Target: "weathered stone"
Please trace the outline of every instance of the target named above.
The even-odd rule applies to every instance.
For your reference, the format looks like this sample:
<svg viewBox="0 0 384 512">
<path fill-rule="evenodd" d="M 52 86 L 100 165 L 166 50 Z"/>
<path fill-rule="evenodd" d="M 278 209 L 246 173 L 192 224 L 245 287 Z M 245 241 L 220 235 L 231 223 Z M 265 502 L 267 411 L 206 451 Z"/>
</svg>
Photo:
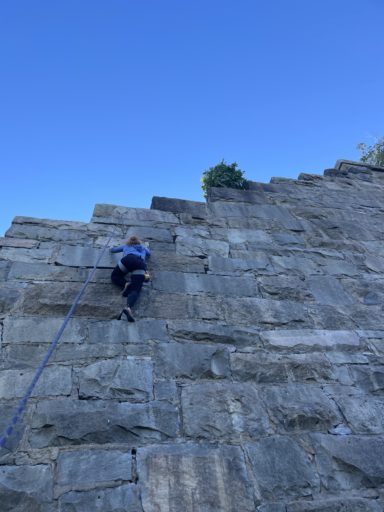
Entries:
<svg viewBox="0 0 384 512">
<path fill-rule="evenodd" d="M 188 378 L 192 379 L 217 377 L 215 378 L 221 378 L 229 376 L 229 353 L 227 349 L 211 345 L 170 343 L 157 345 L 155 358 L 156 362 L 155 367 L 155 373 L 158 378 Z"/>
<path fill-rule="evenodd" d="M 192 510 L 208 512 L 231 511 L 254 512 L 254 505 L 243 454 L 239 447 L 219 445 L 218 449 L 211 446 L 188 444 L 187 445 L 157 446 L 138 450 L 138 477 L 141 484 L 143 509 L 147 512 L 165 511 L 170 512 L 179 512 L 183 510 Z"/>
<path fill-rule="evenodd" d="M 298 276 L 269 276 L 260 276 L 257 278 L 259 285 L 261 296 L 266 299 L 289 300 L 303 302 L 312 300 L 312 296 L 308 288 L 308 284 L 305 279 Z"/>
<path fill-rule="evenodd" d="M 350 368 L 352 379 L 356 386 L 357 386 L 367 393 L 380 393 L 384 391 L 384 366 L 372 366 L 372 365 L 368 367 L 364 366 L 354 366 Z"/>
<path fill-rule="evenodd" d="M 60 446 L 68 444 L 84 444 L 93 443 L 97 444 L 118 443 L 146 443 L 166 440 L 175 437 L 178 432 L 178 415 L 176 407 L 167 402 L 153 402 L 149 404 L 135 404 L 123 402 L 60 399 L 53 401 L 43 401 L 38 403 L 32 418 L 29 439 L 32 448 L 41 448 L 49 446 Z"/>
<path fill-rule="evenodd" d="M 343 498 L 341 499 L 333 499 L 314 501 L 297 502 L 288 504 L 283 512 L 382 512 L 382 505 L 375 500 L 365 499 L 353 499 Z"/>
<path fill-rule="evenodd" d="M 131 208 L 123 206 L 104 204 L 96 204 L 94 209 L 92 222 L 118 224 L 137 226 L 148 225 L 153 225 L 153 223 L 164 223 L 179 224 L 179 219 L 173 213 L 161 211 L 157 209 Z"/>
<path fill-rule="evenodd" d="M 43 318 L 39 316 L 17 317 L 7 317 L 4 321 L 4 333 L 3 335 L 4 343 L 23 343 L 27 342 L 36 343 L 51 343 L 59 329 L 63 323 L 64 318 L 57 318 L 49 317 Z M 83 343 L 86 338 L 87 324 L 83 319 L 72 318 L 68 323 L 60 339 L 60 343 Z"/>
<path fill-rule="evenodd" d="M 218 256 L 208 256 L 208 271 L 216 275 L 222 275 L 232 274 L 241 275 L 246 272 L 265 270 L 273 271 L 271 263 L 268 257 L 264 252 L 259 252 L 255 258 L 246 260 L 237 258 L 226 258 Z"/>
<path fill-rule="evenodd" d="M 48 465 L 39 464 L 35 465 L 0 466 L 0 498 L 2 493 L 12 491 L 9 497 L 14 500 L 18 498 L 22 501 L 24 505 L 29 503 L 37 507 L 36 503 L 48 502 L 52 499 L 53 493 L 53 479 L 52 468 Z M 14 493 L 18 493 L 16 497 Z"/>
<path fill-rule="evenodd" d="M 384 480 L 384 446 L 382 437 L 358 436 L 338 436 L 319 434 L 313 434 L 312 436 L 316 458 L 317 466 L 321 479 L 322 487 L 330 492 L 341 490 L 351 491 L 352 489 L 371 488 L 382 485 Z"/>
<path fill-rule="evenodd" d="M 160 272 L 156 273 L 153 279 L 153 287 L 158 290 L 168 293 L 181 293 L 194 294 L 203 293 L 236 297 L 253 297 L 258 295 L 258 285 L 253 276 L 249 277 L 237 277 L 215 276 L 211 275 L 174 272 Z"/>
<path fill-rule="evenodd" d="M 177 254 L 189 256 L 200 257 L 206 258 L 209 255 L 216 255 L 224 257 L 227 257 L 229 253 L 229 246 L 228 242 L 216 240 L 204 239 L 182 236 L 184 237 L 178 236 L 176 239 L 176 250 Z"/>
<path fill-rule="evenodd" d="M 150 209 L 152 209 L 176 213 L 189 213 L 195 218 L 201 219 L 205 219 L 207 215 L 206 203 L 202 202 L 193 201 L 177 199 L 163 197 L 153 196 Z"/>
<path fill-rule="evenodd" d="M 47 263 L 50 262 L 53 254 L 53 248 L 23 248 L 5 247 L 0 248 L 0 258 L 5 260 L 23 262 L 29 263 L 34 261 Z"/>
<path fill-rule="evenodd" d="M 266 409 L 255 387 L 249 384 L 212 382 L 191 385 L 182 389 L 183 424 L 187 436 L 199 439 L 224 439 L 239 440 L 245 438 L 253 438 L 265 435 L 272 432 Z"/>
<path fill-rule="evenodd" d="M 365 396 L 345 396 L 335 397 L 338 406 L 346 419 L 354 434 L 384 434 L 384 404 L 382 400 Z"/>
<path fill-rule="evenodd" d="M 140 239 L 151 242 L 152 241 L 164 242 L 169 243 L 173 243 L 173 238 L 172 234 L 169 229 L 152 227 L 140 227 L 139 231 Z M 131 227 L 124 233 L 124 238 L 127 239 L 131 236 L 137 236 L 139 230 L 135 227 Z"/>
<path fill-rule="evenodd" d="M 69 491 L 80 490 L 88 490 L 90 485 L 93 487 L 104 485 L 120 483 L 132 481 L 132 458 L 130 450 L 123 451 L 117 450 L 105 450 L 101 449 L 89 450 L 80 449 L 75 451 L 61 452 L 58 457 L 57 464 L 57 476 L 55 494 L 57 497 Z"/>
<path fill-rule="evenodd" d="M 304 329 L 302 330 L 286 330 L 264 331 L 260 333 L 262 340 L 269 346 L 279 348 L 294 348 L 304 350 L 308 349 L 312 350 L 315 349 L 319 350 L 339 348 L 352 349 L 358 348 L 360 344 L 359 336 L 353 331 L 346 331 L 342 330 L 338 331 Z"/>
<path fill-rule="evenodd" d="M 126 343 L 147 343 L 151 340 L 161 341 L 165 342 L 170 340 L 167 331 L 166 321 L 161 319 L 142 319 L 127 327 L 127 323 L 123 321 L 94 321 L 88 322 L 88 331 L 87 342 L 91 344 L 103 344 Z"/>
<path fill-rule="evenodd" d="M 90 273 L 90 269 L 76 268 L 60 266 L 50 265 L 43 263 L 30 263 L 14 262 L 11 267 L 8 276 L 8 280 L 37 281 L 58 281 L 83 282 L 87 279 Z M 110 282 L 111 270 L 98 269 L 96 274 L 92 278 L 91 282 Z"/>
<path fill-rule="evenodd" d="M 323 276 L 313 276 L 309 278 L 309 288 L 317 303 L 322 304 L 352 304 L 354 301 L 345 291 L 339 281 L 334 278 Z"/>
<path fill-rule="evenodd" d="M 0 462 L 3 463 L 2 459 L 4 458 L 6 462 L 9 452 L 15 452 L 17 449 L 24 433 L 25 429 L 25 421 L 22 415 L 14 426 L 12 423 L 13 430 L 12 435 L 8 436 L 6 443 L 4 448 L 0 448 Z M 0 417 L 0 434 L 3 435 L 8 427 L 11 423 L 19 405 L 16 401 L 12 403 L 6 402 L 0 403 L 0 408 L 1 412 Z"/>
<path fill-rule="evenodd" d="M 38 246 L 39 242 L 35 240 L 25 239 L 16 238 L 4 237 L 0 237 L 0 247 L 6 247 L 27 248 L 33 248 Z"/>
<path fill-rule="evenodd" d="M 250 459 L 254 475 L 257 493 L 261 499 L 271 500 L 286 499 L 293 496 L 298 497 L 310 496 L 320 491 L 320 480 L 317 474 L 315 467 L 310 463 L 309 458 L 303 449 L 292 439 L 286 436 L 266 438 L 254 443 L 246 445 L 246 450 Z"/>
<path fill-rule="evenodd" d="M 70 395 L 72 386 L 71 368 L 59 366 L 47 367 L 42 374 L 32 394 L 33 397 L 42 396 L 51 396 Z M 26 392 L 34 377 L 35 371 L 27 369 L 25 370 L 6 370 L 0 371 L 0 399 L 12 399 L 22 397 Z"/>
<path fill-rule="evenodd" d="M 246 381 L 250 380 L 256 383 L 279 383 L 288 382 L 289 380 L 311 382 L 323 382 L 337 379 L 334 373 L 331 365 L 324 356 L 317 353 L 303 354 L 279 354 L 269 353 L 265 351 L 257 351 L 255 354 L 238 352 L 231 354 L 231 368 L 233 377 L 238 381 Z"/>
<path fill-rule="evenodd" d="M 77 491 L 68 492 L 59 498 L 60 508 L 61 512 L 95 512 L 143 512 L 140 499 L 138 487 L 132 483 L 109 489 L 99 489 L 96 491 L 85 491 L 81 492 Z"/>
<path fill-rule="evenodd" d="M 55 257 L 55 264 L 76 267 L 93 267 L 96 263 L 103 250 L 102 248 L 99 248 L 69 245 L 62 245 Z M 112 253 L 108 250 L 106 250 L 103 255 L 98 265 L 99 267 L 110 268 L 114 268 L 123 255 L 122 253 Z"/>
<path fill-rule="evenodd" d="M 147 401 L 153 398 L 153 386 L 152 365 L 150 360 L 142 358 L 127 357 L 127 359 L 108 360 L 97 362 L 79 370 L 79 396 L 82 398 L 91 398 L 112 399 L 116 398 L 136 402 L 140 402 Z"/>
<path fill-rule="evenodd" d="M 16 287 L 9 284 L 2 284 L 0 287 L 0 313 L 8 313 L 13 310 L 16 306 L 18 300 L 21 296 L 22 291 L 21 287 Z"/>
<path fill-rule="evenodd" d="M 316 386 L 312 386 L 300 384 L 292 384 L 282 387 L 272 386 L 264 389 L 259 393 L 262 399 L 268 412 L 272 423 L 277 426 L 277 431 L 280 433 L 306 431 L 325 431 L 329 428 L 340 423 L 342 419 L 334 403 L 328 399 L 324 392 Z"/>
<path fill-rule="evenodd" d="M 245 327 L 233 325 L 203 322 L 202 321 L 172 320 L 167 323 L 169 333 L 171 337 L 177 340 L 190 340 L 202 342 L 235 345 L 249 345 L 257 347 L 261 344 L 258 330 L 251 327 Z"/>
</svg>

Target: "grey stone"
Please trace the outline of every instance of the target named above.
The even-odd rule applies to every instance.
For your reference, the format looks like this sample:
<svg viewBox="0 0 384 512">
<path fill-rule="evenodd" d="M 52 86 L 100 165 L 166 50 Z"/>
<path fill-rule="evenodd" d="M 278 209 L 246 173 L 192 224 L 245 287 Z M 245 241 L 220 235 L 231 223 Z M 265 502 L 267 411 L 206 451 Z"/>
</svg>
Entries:
<svg viewBox="0 0 384 512">
<path fill-rule="evenodd" d="M 333 491 L 370 488 L 382 485 L 384 478 L 384 446 L 382 437 L 377 436 L 373 437 L 367 436 L 338 436 L 319 434 L 312 434 L 313 443 L 316 456 L 317 465 L 323 487 L 329 491 Z"/>
<path fill-rule="evenodd" d="M 260 333 L 262 339 L 268 346 L 279 348 L 295 348 L 303 350 L 310 349 L 310 350 L 317 349 L 319 350 L 340 348 L 349 349 L 354 349 L 360 347 L 360 340 L 358 335 L 353 331 L 344 331 L 346 330 L 335 331 L 314 329 L 286 330 L 264 331 Z"/>
<path fill-rule="evenodd" d="M 152 365 L 149 359 L 130 357 L 125 358 L 127 359 L 108 360 L 97 362 L 80 369 L 78 373 L 79 381 L 79 396 L 83 398 L 89 398 L 91 397 L 105 399 L 115 398 L 137 402 L 147 401 L 153 398 L 153 386 Z"/>
<path fill-rule="evenodd" d="M 6 237 L 0 237 L 0 247 L 6 247 L 27 248 L 33 248 L 38 246 L 39 242 L 35 240 L 25 239 Z"/>
<path fill-rule="evenodd" d="M 254 503 L 248 481 L 248 477 L 242 450 L 238 447 L 221 445 L 217 448 L 208 445 L 185 444 L 170 446 L 155 446 L 138 450 L 138 477 L 141 484 L 143 509 L 147 512 L 165 511 L 170 512 L 179 512 L 183 510 L 191 510 L 209 512 L 225 511 L 232 512 L 254 512 Z"/>
<path fill-rule="evenodd" d="M 343 287 L 337 279 L 325 276 L 311 276 L 309 279 L 309 288 L 318 304 L 352 304 L 354 301 L 345 291 Z"/>
<path fill-rule="evenodd" d="M 2 284 L 0 287 L 0 313 L 4 313 L 6 314 L 10 312 L 15 308 L 20 297 L 21 297 L 22 289 L 19 287 L 12 286 L 11 284 Z"/>
<path fill-rule="evenodd" d="M 229 253 L 229 244 L 225 241 L 196 238 L 198 237 L 177 236 L 176 241 L 176 250 L 177 254 L 181 255 L 206 258 L 209 255 L 216 255 L 224 257 L 227 257 Z"/>
<path fill-rule="evenodd" d="M 89 491 L 73 491 L 65 494 L 59 498 L 60 508 L 61 512 L 95 512 L 143 512 L 138 487 L 133 484 L 128 484 L 108 489 L 101 489 Z"/>
<path fill-rule="evenodd" d="M 158 209 L 133 208 L 122 206 L 106 204 L 96 204 L 94 209 L 92 222 L 118 224 L 137 226 L 148 225 L 153 225 L 153 223 L 162 223 L 179 224 L 179 219 L 173 213 L 161 211 Z"/>
<path fill-rule="evenodd" d="M 173 243 L 173 238 L 172 234 L 169 229 L 152 227 L 140 227 L 139 231 L 140 239 L 151 242 L 152 241 L 164 242 L 169 243 Z M 137 236 L 138 230 L 136 227 L 131 227 L 124 233 L 124 238 L 127 239 L 131 236 Z"/>
<path fill-rule="evenodd" d="M 224 274 L 222 275 L 232 274 L 241 275 L 246 272 L 265 270 L 273 271 L 273 270 L 269 257 L 263 252 L 256 253 L 255 259 L 228 258 L 217 256 L 208 256 L 208 271 L 217 275 Z"/>
<path fill-rule="evenodd" d="M 72 386 L 71 368 L 59 366 L 47 367 L 43 372 L 32 393 L 32 397 L 70 395 Z M 35 371 L 27 369 L 25 370 L 6 370 L 0 371 L 0 399 L 12 399 L 24 396 L 35 374 Z"/>
<path fill-rule="evenodd" d="M 227 349 L 213 345 L 169 343 L 170 344 L 161 344 L 156 347 L 155 370 L 156 378 L 189 378 L 193 379 L 214 377 L 221 378 L 229 376 L 229 354 Z"/>
<path fill-rule="evenodd" d="M 53 493 L 53 475 L 50 465 L 44 464 L 36 464 L 38 465 L 0 466 L 0 492 L 8 491 L 13 491 L 18 493 L 22 499 L 34 498 L 32 502 L 35 500 L 40 503 L 44 502 L 48 502 L 52 499 Z"/>
<path fill-rule="evenodd" d="M 151 209 L 159 210 L 164 211 L 176 213 L 189 213 L 195 218 L 201 219 L 205 219 L 207 214 L 206 207 L 206 203 L 202 202 L 192 201 L 154 196 L 151 203 Z"/>
<path fill-rule="evenodd" d="M 261 499 L 271 500 L 286 499 L 289 497 L 302 497 L 309 496 L 320 491 L 320 481 L 315 468 L 311 463 L 307 454 L 294 440 L 285 436 L 280 437 L 272 437 L 266 438 L 254 443 L 246 445 L 246 450 L 250 459 L 254 475 L 257 493 Z"/>
<path fill-rule="evenodd" d="M 34 263 L 14 262 L 12 265 L 8 275 L 8 280 L 37 281 L 58 281 L 83 282 L 88 278 L 90 271 L 89 269 L 80 269 L 61 266 L 49 265 L 45 263 Z M 92 279 L 91 282 L 97 281 L 110 282 L 110 271 L 99 269 Z"/>
<path fill-rule="evenodd" d="M 129 450 L 123 451 L 119 450 L 91 449 L 80 449 L 75 451 L 61 452 L 58 457 L 57 462 L 57 477 L 55 491 L 56 498 L 68 491 L 81 490 L 88 490 L 90 485 L 94 487 L 102 485 L 132 481 L 132 456 Z"/>
<path fill-rule="evenodd" d="M 4 333 L 3 338 L 5 343 L 23 343 L 27 342 L 36 343 L 51 343 L 62 324 L 64 319 L 60 317 L 55 318 L 51 317 L 42 318 L 41 316 L 35 316 L 21 317 L 9 316 L 4 321 Z M 82 319 L 72 318 L 68 323 L 60 339 L 60 343 L 83 343 L 86 338 L 87 323 Z"/>
<path fill-rule="evenodd" d="M 365 396 L 346 396 L 334 397 L 337 403 L 348 423 L 352 429 L 354 434 L 384 434 L 384 404 L 382 400 Z"/>
<path fill-rule="evenodd" d="M 156 273 L 153 279 L 153 287 L 163 292 L 170 293 L 181 293 L 194 294 L 203 293 L 236 297 L 252 297 L 258 295 L 258 286 L 256 281 L 253 276 L 247 277 L 232 277 L 198 274 L 175 272 L 160 272 Z"/>
<path fill-rule="evenodd" d="M 11 435 L 7 437 L 6 443 L 4 448 L 0 448 L 0 462 L 3 463 L 2 459 L 4 456 L 5 462 L 10 452 L 15 452 L 18 448 L 26 427 L 25 422 L 25 417 L 23 416 L 19 417 L 17 423 L 13 426 L 12 420 L 19 405 L 17 402 L 8 403 L 6 402 L 0 402 L 0 408 L 1 412 L 0 419 L 0 434 L 4 435 L 8 426 L 12 424 L 13 429 Z"/>
<path fill-rule="evenodd" d="M 354 383 L 357 386 L 362 390 L 368 393 L 381 393 L 384 389 L 384 366 L 374 366 L 372 365 L 368 367 L 364 366 L 354 366 L 350 368 L 350 372 Z"/>
<path fill-rule="evenodd" d="M 303 354 L 276 354 L 263 351 L 258 351 L 255 353 L 245 353 L 237 352 L 230 355 L 232 375 L 238 381 L 246 381 L 250 380 L 257 383 L 280 383 L 287 382 L 291 380 L 300 382 L 326 382 L 338 379 L 331 365 L 323 355 L 317 353 Z"/>
<path fill-rule="evenodd" d="M 259 276 L 258 280 L 261 296 L 266 299 L 289 300 L 301 302 L 310 301 L 312 300 L 312 296 L 308 288 L 308 282 L 301 277 L 297 276 L 269 276 Z"/>
<path fill-rule="evenodd" d="M 87 247 L 76 245 L 62 245 L 55 257 L 55 264 L 76 267 L 93 267 L 96 263 L 103 249 L 94 247 Z M 103 255 L 98 266 L 106 268 L 114 268 L 123 255 L 123 253 L 112 253 L 108 250 L 106 250 Z"/>
<path fill-rule="evenodd" d="M 53 248 L 25 248 L 5 247 L 0 248 L 0 258 L 5 260 L 23 262 L 29 263 L 32 262 L 41 262 L 50 263 L 53 255 Z"/>
<path fill-rule="evenodd" d="M 183 387 L 182 394 L 183 425 L 187 436 L 198 439 L 207 439 L 212 440 L 216 439 L 237 440 L 262 436 L 272 432 L 266 409 L 255 387 L 249 384 L 245 384 L 217 382 L 206 382 Z"/>
<path fill-rule="evenodd" d="M 314 385 L 292 384 L 282 387 L 275 386 L 271 386 L 261 391 L 260 395 L 265 405 L 272 423 L 277 426 L 278 433 L 309 431 L 325 431 L 329 428 L 340 423 L 342 419 L 335 404 L 328 398 L 323 391 Z"/>
<path fill-rule="evenodd" d="M 343 499 L 333 499 L 314 501 L 297 502 L 288 504 L 284 512 L 382 512 L 382 506 L 375 500 L 354 498 L 356 499 L 341 498 Z"/>
<path fill-rule="evenodd" d="M 49 446 L 60 446 L 71 444 L 143 443 L 162 441 L 176 437 L 178 432 L 178 415 L 176 407 L 167 402 L 153 402 L 149 404 L 134 404 L 125 402 L 97 401 L 62 399 L 52 401 L 43 401 L 38 403 L 32 418 L 29 439 L 32 448 L 41 448 Z"/>
<path fill-rule="evenodd" d="M 205 322 L 201 321 L 177 320 L 172 320 L 167 323 L 169 333 L 172 338 L 176 340 L 191 340 L 201 342 L 226 344 L 239 346 L 250 345 L 257 347 L 261 344 L 258 330 L 251 327 L 245 327 L 233 325 Z"/>
<path fill-rule="evenodd" d="M 165 342 L 170 340 L 167 331 L 166 321 L 161 319 L 140 319 L 127 328 L 126 322 L 120 321 L 92 321 L 88 322 L 88 333 L 87 342 L 91 344 L 102 344 L 127 343 L 147 343 L 151 340 L 161 341 Z"/>
</svg>

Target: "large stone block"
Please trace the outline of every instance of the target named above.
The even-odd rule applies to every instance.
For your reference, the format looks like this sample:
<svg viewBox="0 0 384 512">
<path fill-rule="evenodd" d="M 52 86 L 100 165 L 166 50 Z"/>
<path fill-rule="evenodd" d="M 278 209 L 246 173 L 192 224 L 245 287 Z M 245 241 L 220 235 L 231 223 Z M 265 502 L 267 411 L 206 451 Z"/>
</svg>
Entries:
<svg viewBox="0 0 384 512">
<path fill-rule="evenodd" d="M 153 287 L 158 290 L 168 293 L 179 293 L 196 294 L 203 293 L 228 296 L 233 297 L 251 297 L 259 295 L 257 282 L 253 276 L 245 277 L 239 277 L 235 276 L 231 277 L 177 272 L 163 272 L 159 271 L 154 275 L 153 282 Z"/>
<path fill-rule="evenodd" d="M 312 276 L 308 279 L 309 288 L 315 299 L 318 304 L 326 304 L 330 305 L 337 304 L 352 304 L 354 301 L 350 294 L 345 291 L 340 281 L 333 277 L 325 276 Z"/>
<path fill-rule="evenodd" d="M 354 434 L 379 434 L 384 435 L 384 403 L 382 399 L 370 397 L 366 395 L 360 396 L 335 396 L 335 401 L 342 412 Z"/>
<path fill-rule="evenodd" d="M 262 275 L 257 278 L 261 295 L 265 299 L 289 300 L 301 302 L 312 301 L 313 297 L 308 288 L 308 283 L 303 277 L 295 276 L 285 276 L 281 275 L 277 276 L 271 275 Z"/>
<path fill-rule="evenodd" d="M 29 263 L 32 262 L 42 262 L 47 263 L 51 262 L 54 252 L 53 247 L 41 248 L 23 248 L 5 247 L 0 248 L 0 258 L 4 260 L 23 262 Z"/>
<path fill-rule="evenodd" d="M 50 446 L 61 446 L 69 444 L 80 444 L 135 443 L 144 444 L 150 442 L 158 442 L 175 438 L 178 432 L 178 413 L 176 407 L 167 402 L 152 402 L 148 404 L 134 404 L 125 402 L 90 400 L 59 399 L 54 401 L 42 401 L 38 403 L 31 420 L 31 430 L 29 436 L 29 442 L 32 448 L 42 448 Z"/>
<path fill-rule="evenodd" d="M 326 395 L 323 390 L 314 385 L 302 384 L 292 384 L 283 387 L 277 386 L 271 386 L 260 391 L 260 396 L 264 403 L 272 423 L 276 426 L 278 433 L 309 431 L 322 431 L 326 432 L 330 428 L 342 423 L 343 419 L 334 403 Z"/>
<path fill-rule="evenodd" d="M 228 258 L 217 256 L 208 256 L 208 272 L 211 272 L 217 275 L 224 275 L 231 274 L 242 275 L 246 272 L 263 271 L 268 271 L 272 272 L 273 270 L 269 257 L 263 252 L 258 252 L 253 259 Z"/>
<path fill-rule="evenodd" d="M 360 339 L 356 332 L 342 330 L 336 331 L 313 329 L 303 329 L 301 330 L 286 330 L 264 331 L 260 333 L 262 340 L 270 347 L 283 349 L 308 350 L 330 350 L 334 349 L 355 350 L 360 348 Z"/>
<path fill-rule="evenodd" d="M 315 452 L 316 461 L 321 480 L 322 488 L 329 492 L 354 490 L 355 493 L 360 489 L 370 489 L 382 486 L 384 479 L 384 449 L 383 436 L 339 436 L 319 434 L 312 434 L 313 445 Z"/>
<path fill-rule="evenodd" d="M 183 344 L 177 343 L 170 343 L 157 345 L 155 356 L 155 374 L 157 378 L 164 378 L 168 379 L 179 378 L 199 379 L 200 378 L 222 378 L 228 376 L 230 372 L 229 367 L 229 353 L 227 349 L 213 345 L 207 345 L 187 343 Z"/>
<path fill-rule="evenodd" d="M 78 370 L 79 386 L 79 397 L 84 398 L 119 399 L 128 400 L 135 402 L 144 402 L 153 399 L 153 386 L 152 363 L 148 358 L 142 358 L 128 357 L 125 359 L 107 360 L 94 363 Z"/>
<path fill-rule="evenodd" d="M 65 494 L 59 498 L 59 502 L 60 512 L 126 512 L 143 512 L 139 492 L 138 486 L 134 484 L 125 484 L 118 487 L 79 492 L 80 491 L 72 491 Z"/>
<path fill-rule="evenodd" d="M 169 334 L 174 340 L 191 340 L 201 342 L 225 344 L 239 346 L 247 346 L 260 347 L 261 343 L 258 330 L 251 327 L 232 325 L 190 320 L 171 320 L 167 322 Z"/>
<path fill-rule="evenodd" d="M 254 443 L 246 445 L 246 450 L 251 463 L 255 481 L 255 485 L 257 494 L 261 499 L 275 501 L 292 497 L 296 498 L 310 496 L 320 491 L 320 480 L 315 467 L 307 454 L 299 444 L 289 437 L 283 436 L 281 437 L 272 437 L 266 438 Z"/>
<path fill-rule="evenodd" d="M 167 332 L 167 325 L 165 320 L 159 319 L 140 319 L 130 326 L 128 330 L 126 321 L 92 321 L 88 322 L 88 331 L 87 342 L 91 344 L 105 344 L 128 343 L 147 343 L 152 340 L 165 342 L 169 341 L 169 336 Z"/>
<path fill-rule="evenodd" d="M 3 334 L 4 343 L 51 343 L 62 324 L 64 319 L 60 317 L 50 317 L 32 316 L 22 317 L 8 316 L 4 321 L 4 336 Z M 81 319 L 72 318 L 68 323 L 60 339 L 60 343 L 83 343 L 87 335 L 87 322 Z"/>
<path fill-rule="evenodd" d="M 55 492 L 56 498 L 68 491 L 83 490 L 89 490 L 90 487 L 107 487 L 123 482 L 132 481 L 132 459 L 131 450 L 121 451 L 123 450 L 87 449 L 80 449 L 75 451 L 61 452 L 58 457 L 57 462 L 57 472 Z"/>
<path fill-rule="evenodd" d="M 205 219 L 207 215 L 207 210 L 206 203 L 202 202 L 193 201 L 185 200 L 163 197 L 153 196 L 151 204 L 151 209 L 164 211 L 168 212 L 172 212 L 176 214 L 183 213 L 190 214 L 194 218 L 201 219 Z"/>
<path fill-rule="evenodd" d="M 25 505 L 30 504 L 38 510 L 37 505 L 51 500 L 53 496 L 53 476 L 51 466 L 46 464 L 38 464 L 36 465 L 0 466 L 0 498 L 6 498 L 1 502 L 7 506 L 7 499 L 15 500 L 18 498 Z M 6 496 L 1 496 L 4 491 Z M 29 510 L 28 508 L 23 510 Z"/>
<path fill-rule="evenodd" d="M 8 276 L 8 280 L 33 281 L 51 281 L 84 282 L 88 277 L 90 273 L 90 269 L 50 265 L 43 263 L 34 263 L 14 262 L 11 267 Z M 110 282 L 111 270 L 98 269 L 90 282 Z"/>
<path fill-rule="evenodd" d="M 363 366 L 359 365 L 360 366 L 351 366 L 350 371 L 353 383 L 359 388 L 366 393 L 370 393 L 381 394 L 384 390 L 384 366 L 382 365 L 378 366 L 378 365 Z"/>
<path fill-rule="evenodd" d="M 266 435 L 272 431 L 267 412 L 256 388 L 249 384 L 218 382 L 207 382 L 184 387 L 182 393 L 183 424 L 186 435 L 193 438 L 215 440 L 215 439 L 234 440 L 248 439 Z"/>
<path fill-rule="evenodd" d="M 51 396 L 70 395 L 72 386 L 71 368 L 59 366 L 45 368 L 32 394 L 33 397 L 44 396 Z M 6 370 L 0 371 L 0 399 L 8 399 L 21 398 L 26 392 L 35 374 L 35 371 L 27 369 L 25 370 Z"/>
<path fill-rule="evenodd" d="M 181 255 L 205 258 L 211 255 L 216 255 L 224 257 L 228 257 L 229 251 L 229 243 L 225 241 L 210 239 L 204 239 L 196 237 L 178 236 L 176 239 L 176 250 L 177 254 Z"/>
<path fill-rule="evenodd" d="M 151 227 L 141 227 L 139 228 L 135 227 L 131 227 L 125 231 L 124 236 L 125 240 L 132 236 L 139 236 L 141 240 L 149 241 L 149 242 L 153 241 L 169 243 L 173 243 L 173 237 L 172 233 L 170 229 Z"/>
<path fill-rule="evenodd" d="M 283 512 L 382 512 L 383 509 L 381 504 L 376 500 L 357 498 L 353 499 L 343 498 L 332 499 L 296 502 L 287 505 Z"/>
<path fill-rule="evenodd" d="M 142 491 L 142 497 L 143 509 L 147 512 L 167 512 L 194 511 L 215 512 L 219 511 L 234 512 L 254 512 L 255 507 L 248 480 L 248 476 L 242 450 L 238 447 L 220 445 L 217 449 L 209 445 L 186 444 L 170 446 L 154 446 L 138 450 L 138 476 Z"/>
<path fill-rule="evenodd" d="M 57 265 L 61 265 L 73 267 L 93 267 L 96 263 L 104 248 L 91 247 L 75 245 L 61 245 L 55 257 L 55 262 Z M 112 253 L 107 249 L 106 249 L 98 265 L 99 267 L 108 268 L 114 268 L 123 255 L 122 253 Z"/>
<path fill-rule="evenodd" d="M 94 210 L 92 220 L 93 222 L 102 223 L 107 223 L 120 225 L 143 226 L 151 225 L 162 223 L 179 224 L 180 222 L 177 216 L 170 212 L 161 211 L 157 209 L 132 208 L 123 206 L 104 204 L 96 204 Z"/>
<path fill-rule="evenodd" d="M 250 380 L 256 383 L 281 383 L 290 381 L 307 382 L 325 382 L 337 380 L 333 367 L 324 355 L 318 353 L 300 354 L 277 354 L 259 350 L 254 353 L 244 353 L 240 352 L 232 353 L 230 357 L 232 374 L 234 378 L 239 381 L 245 381 Z"/>
</svg>

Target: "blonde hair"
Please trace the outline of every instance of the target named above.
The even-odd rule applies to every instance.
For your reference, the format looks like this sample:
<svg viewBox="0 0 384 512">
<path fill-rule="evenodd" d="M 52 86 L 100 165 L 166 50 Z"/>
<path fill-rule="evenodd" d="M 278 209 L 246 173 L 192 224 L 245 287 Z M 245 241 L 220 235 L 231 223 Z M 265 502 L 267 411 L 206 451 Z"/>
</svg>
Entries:
<svg viewBox="0 0 384 512">
<path fill-rule="evenodd" d="M 132 236 L 126 241 L 126 245 L 140 245 L 141 243 L 140 239 L 136 236 Z"/>
</svg>

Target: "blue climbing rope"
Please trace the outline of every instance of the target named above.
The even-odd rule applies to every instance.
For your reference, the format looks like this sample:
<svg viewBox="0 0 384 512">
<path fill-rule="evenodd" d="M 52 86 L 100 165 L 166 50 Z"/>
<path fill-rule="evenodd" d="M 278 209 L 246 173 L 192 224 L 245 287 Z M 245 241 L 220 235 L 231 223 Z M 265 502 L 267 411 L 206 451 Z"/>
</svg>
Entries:
<svg viewBox="0 0 384 512">
<path fill-rule="evenodd" d="M 104 253 L 108 246 L 112 237 L 111 235 L 106 243 L 101 252 L 96 262 L 75 299 L 62 324 L 51 343 L 47 352 L 43 360 L 37 370 L 24 396 L 20 401 L 18 406 L 2 437 L 0 439 L 0 448 L 5 447 L 5 443 L 12 433 L 15 425 L 22 414 L 33 391 L 43 371 L 58 343 L 67 325 L 77 306 L 80 299 L 89 283 L 93 277 Z"/>
</svg>

